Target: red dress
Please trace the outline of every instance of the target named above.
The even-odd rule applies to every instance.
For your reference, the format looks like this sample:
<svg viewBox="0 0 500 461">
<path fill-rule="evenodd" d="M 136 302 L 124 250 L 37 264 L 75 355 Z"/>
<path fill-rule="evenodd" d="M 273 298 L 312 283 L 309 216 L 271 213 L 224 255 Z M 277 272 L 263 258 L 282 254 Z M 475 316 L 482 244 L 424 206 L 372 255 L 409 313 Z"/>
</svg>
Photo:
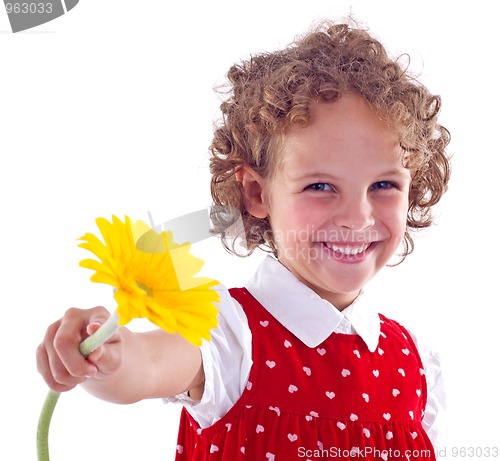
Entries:
<svg viewBox="0 0 500 461">
<path fill-rule="evenodd" d="M 422 425 L 426 396 L 426 382 L 419 354 L 408 332 L 396 322 L 381 315 L 381 334 L 377 350 L 371 353 L 359 335 L 333 334 L 316 348 L 310 348 L 300 341 L 265 310 L 245 288 L 230 290 L 231 294 L 242 306 L 246 314 L 252 334 L 252 354 L 253 362 L 247 386 L 240 398 L 224 417 L 208 428 L 202 429 L 186 410 L 182 411 L 176 457 L 176 461 L 244 461 L 287 461 L 337 458 L 359 460 L 435 460 L 434 449 Z"/>
</svg>

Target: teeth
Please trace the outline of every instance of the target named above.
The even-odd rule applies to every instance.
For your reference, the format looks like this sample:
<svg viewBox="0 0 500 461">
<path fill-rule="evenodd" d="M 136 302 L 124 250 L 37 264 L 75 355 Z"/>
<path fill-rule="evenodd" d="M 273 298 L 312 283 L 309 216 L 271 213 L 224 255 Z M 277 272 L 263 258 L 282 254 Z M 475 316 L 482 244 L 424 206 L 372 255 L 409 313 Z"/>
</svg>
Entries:
<svg viewBox="0 0 500 461">
<path fill-rule="evenodd" d="M 330 249 L 340 254 L 345 255 L 352 256 L 357 255 L 365 251 L 370 245 L 371 244 L 364 244 L 360 247 L 355 247 L 345 246 L 343 247 L 332 244 L 325 242 L 325 245 Z"/>
</svg>

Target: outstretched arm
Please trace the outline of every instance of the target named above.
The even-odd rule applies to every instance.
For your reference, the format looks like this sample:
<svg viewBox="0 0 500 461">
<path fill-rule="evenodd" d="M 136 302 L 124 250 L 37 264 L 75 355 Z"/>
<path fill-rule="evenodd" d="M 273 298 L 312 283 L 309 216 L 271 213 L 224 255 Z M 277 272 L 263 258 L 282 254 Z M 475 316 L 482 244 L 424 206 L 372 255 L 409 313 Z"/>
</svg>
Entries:
<svg viewBox="0 0 500 461">
<path fill-rule="evenodd" d="M 44 340 L 37 350 L 37 359 L 38 369 L 51 389 L 57 392 L 69 390 L 79 384 L 92 394 L 107 401 L 118 403 L 130 403 L 149 398 L 173 396 L 188 391 L 195 398 L 203 393 L 204 376 L 200 350 L 178 335 L 173 335 L 160 330 L 143 333 L 136 333 L 122 327 L 104 344 L 85 359 L 79 352 L 79 344 L 109 318 L 109 314 L 104 308 L 98 307 L 89 310 L 69 309 L 63 317 L 48 328 Z"/>
</svg>

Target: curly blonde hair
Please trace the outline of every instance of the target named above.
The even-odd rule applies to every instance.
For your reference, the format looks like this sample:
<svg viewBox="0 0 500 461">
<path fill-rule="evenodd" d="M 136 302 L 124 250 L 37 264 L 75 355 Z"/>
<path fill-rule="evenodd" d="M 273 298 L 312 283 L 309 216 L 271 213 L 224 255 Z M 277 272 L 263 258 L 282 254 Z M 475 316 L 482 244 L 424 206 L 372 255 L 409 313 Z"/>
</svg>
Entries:
<svg viewBox="0 0 500 461">
<path fill-rule="evenodd" d="M 429 227 L 433 222 L 431 209 L 440 199 L 446 190 L 450 174 L 449 158 L 445 150 L 451 139 L 448 130 L 436 122 L 441 103 L 440 97 L 432 94 L 408 72 L 401 59 L 391 59 L 382 44 L 364 29 L 345 23 L 325 22 L 281 51 L 256 55 L 231 67 L 227 75 L 229 82 L 226 100 L 221 105 L 222 119 L 216 128 L 210 149 L 211 191 L 215 206 L 235 210 L 237 214 L 225 213 L 213 213 L 214 231 L 221 235 L 225 248 L 232 253 L 242 255 L 235 245 L 238 240 L 245 242 L 244 256 L 250 255 L 258 246 L 277 255 L 269 219 L 255 218 L 246 211 L 242 188 L 234 173 L 247 164 L 264 178 L 272 176 L 276 168 L 278 149 L 275 140 L 291 126 L 305 126 L 309 123 L 311 106 L 319 101 L 334 102 L 347 92 L 354 92 L 364 97 L 372 108 L 398 130 L 405 166 L 412 171 L 404 246 L 403 259 L 413 251 L 414 243 L 409 231 Z M 238 239 L 227 230 L 240 215 L 244 224 Z"/>
</svg>

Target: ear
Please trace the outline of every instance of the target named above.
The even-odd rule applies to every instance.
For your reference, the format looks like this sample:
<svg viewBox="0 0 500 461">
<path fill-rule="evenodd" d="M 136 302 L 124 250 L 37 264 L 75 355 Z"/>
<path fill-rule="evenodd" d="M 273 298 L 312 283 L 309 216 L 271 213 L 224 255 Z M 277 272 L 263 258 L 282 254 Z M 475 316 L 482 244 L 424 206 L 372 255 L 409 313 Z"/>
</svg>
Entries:
<svg viewBox="0 0 500 461">
<path fill-rule="evenodd" d="M 264 219 L 269 215 L 267 202 L 265 192 L 266 180 L 260 176 L 257 172 L 248 166 L 245 166 L 240 169 L 237 176 L 242 185 L 246 211 L 247 210 L 253 217 Z"/>
</svg>

